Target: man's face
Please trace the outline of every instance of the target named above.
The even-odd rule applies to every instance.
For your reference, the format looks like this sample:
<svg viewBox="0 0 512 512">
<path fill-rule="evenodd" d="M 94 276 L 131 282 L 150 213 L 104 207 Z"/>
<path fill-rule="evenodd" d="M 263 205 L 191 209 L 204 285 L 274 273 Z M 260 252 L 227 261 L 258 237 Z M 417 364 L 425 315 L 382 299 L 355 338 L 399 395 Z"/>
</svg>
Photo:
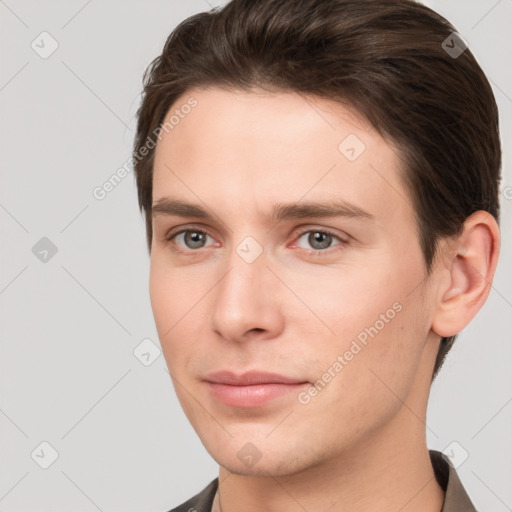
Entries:
<svg viewBox="0 0 512 512">
<path fill-rule="evenodd" d="M 437 345 L 430 324 L 433 297 L 419 243 L 416 223 L 408 193 L 399 179 L 399 159 L 390 146 L 362 119 L 337 103 L 290 93 L 237 93 L 211 88 L 187 92 L 174 104 L 166 119 L 193 95 L 198 104 L 163 135 L 156 148 L 153 184 L 153 204 L 163 205 L 166 197 L 206 210 L 206 217 L 182 208 L 154 215 L 150 278 L 151 303 L 163 351 L 180 403 L 207 450 L 220 465 L 238 474 L 292 474 L 336 456 L 350 457 L 379 437 L 415 425 L 421 432 L 421 407 L 425 403 Z M 240 375 L 250 371 L 272 372 L 300 383 L 285 385 L 234 386 L 207 383 L 212 373 L 224 370 Z M 311 209 L 313 204 L 339 208 L 339 214 Z"/>
</svg>

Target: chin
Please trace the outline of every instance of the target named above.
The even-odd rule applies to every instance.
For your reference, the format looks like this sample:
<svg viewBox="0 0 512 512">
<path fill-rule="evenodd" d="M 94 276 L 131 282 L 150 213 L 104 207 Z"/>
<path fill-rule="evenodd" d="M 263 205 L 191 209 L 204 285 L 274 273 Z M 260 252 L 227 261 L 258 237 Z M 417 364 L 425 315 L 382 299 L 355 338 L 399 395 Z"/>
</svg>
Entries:
<svg viewBox="0 0 512 512">
<path fill-rule="evenodd" d="M 221 466 L 233 474 L 248 476 L 266 476 L 281 477 L 296 474 L 316 465 L 322 460 L 321 454 L 311 452 L 304 445 L 303 440 L 298 440 L 287 445 L 283 440 L 271 442 L 263 439 L 252 442 L 245 438 L 237 437 L 224 444 L 214 442 L 209 446 L 205 444 L 206 449 L 214 460 Z"/>
<path fill-rule="evenodd" d="M 231 473 L 243 476 L 261 476 L 266 477 L 270 476 L 275 477 L 280 477 L 292 475 L 301 472 L 304 468 L 298 466 L 298 461 L 294 460 L 285 462 L 273 460 L 267 460 L 265 461 L 262 459 L 250 467 L 236 460 L 231 459 L 227 460 L 221 460 L 219 458 L 216 462 Z"/>
</svg>

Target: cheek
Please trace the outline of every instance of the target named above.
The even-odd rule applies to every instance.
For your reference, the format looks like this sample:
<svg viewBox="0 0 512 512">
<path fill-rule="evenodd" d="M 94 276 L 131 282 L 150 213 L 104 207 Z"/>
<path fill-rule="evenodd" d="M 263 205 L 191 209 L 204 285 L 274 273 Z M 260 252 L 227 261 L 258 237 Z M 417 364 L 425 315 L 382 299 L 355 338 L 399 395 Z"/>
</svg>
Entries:
<svg viewBox="0 0 512 512">
<path fill-rule="evenodd" d="M 199 396 L 197 385 L 193 378 L 193 368 L 198 356 L 198 346 L 201 339 L 205 339 L 203 330 L 205 318 L 204 311 L 200 310 L 203 304 L 200 300 L 207 290 L 204 283 L 194 282 L 192 275 L 187 278 L 183 269 L 176 269 L 168 268 L 164 258 L 160 258 L 155 252 L 151 260 L 149 287 L 151 305 L 160 342 L 167 368 L 171 376 L 176 396 L 185 414 L 193 425 L 208 424 L 209 418 L 204 416 L 203 407 L 198 407 L 196 400 L 190 397 Z"/>
<path fill-rule="evenodd" d="M 289 300 L 284 312 L 287 323 L 300 325 L 306 322 L 316 329 L 318 335 L 337 340 L 335 344 L 342 348 L 346 342 L 351 340 L 359 334 L 364 337 L 365 329 L 370 328 L 377 322 L 379 332 L 395 318 L 401 302 L 404 296 L 402 284 L 391 273 L 377 269 L 348 267 L 343 267 L 312 270 L 306 271 L 282 272 L 284 281 L 288 284 L 299 300 Z M 321 349 L 323 344 L 327 350 L 332 343 L 318 343 L 316 348 Z M 379 318 L 384 314 L 384 320 Z"/>
<path fill-rule="evenodd" d="M 162 267 L 158 264 L 158 260 L 153 253 L 151 261 L 149 284 L 149 289 L 151 305 L 160 340 L 163 343 L 166 337 L 165 334 L 169 328 L 173 326 L 173 316 L 172 312 L 176 310 L 176 293 L 174 292 L 177 283 L 173 283 L 168 273 L 162 271 Z"/>
<path fill-rule="evenodd" d="M 381 265 L 363 272 L 356 269 L 345 269 L 329 279 L 322 279 L 322 286 L 313 286 L 301 277 L 296 280 L 294 289 L 315 315 L 298 308 L 290 311 L 286 321 L 292 325 L 304 326 L 306 322 L 309 329 L 300 330 L 310 334 L 316 329 L 316 340 L 309 338 L 302 341 L 302 352 L 309 355 L 309 361 L 315 361 L 313 376 L 320 378 L 327 372 L 324 379 L 337 381 L 331 388 L 343 387 L 339 390 L 340 396 L 355 395 L 366 389 L 371 396 L 376 391 L 389 394 L 386 385 L 402 393 L 412 381 L 415 370 L 419 362 L 428 328 L 424 306 L 418 285 L 421 280 L 421 266 L 410 272 L 400 272 L 400 266 L 387 266 L 381 260 Z M 369 402 L 374 402 L 370 395 Z"/>
<path fill-rule="evenodd" d="M 387 324 L 378 317 L 380 313 L 386 314 L 387 309 L 382 309 L 379 303 L 372 303 L 367 300 L 364 304 L 368 311 L 359 312 L 359 318 L 365 316 L 368 320 L 364 328 L 360 329 L 359 324 L 343 327 L 343 321 L 338 323 L 337 336 L 318 346 L 314 353 L 320 359 L 315 366 L 313 396 L 299 396 L 295 419 L 298 425 L 301 419 L 307 422 L 309 431 L 324 431 L 326 442 L 338 445 L 346 440 L 354 439 L 384 424 L 398 412 L 411 390 L 421 358 L 422 341 L 421 336 L 415 329 L 418 317 L 411 304 L 404 304 L 400 311 L 393 311 Z M 347 324 L 351 322 L 350 317 L 344 317 Z M 340 435 L 340 424 L 343 430 Z M 338 334 L 343 330 L 342 337 Z"/>
<path fill-rule="evenodd" d="M 184 278 L 183 273 L 178 269 L 169 269 L 160 261 L 160 257 L 155 254 L 152 258 L 150 267 L 149 290 L 151 305 L 156 326 L 163 352 L 169 370 L 173 372 L 181 367 L 185 367 L 184 360 L 190 358 L 187 352 L 192 350 L 191 343 L 184 343 L 183 340 L 189 340 L 197 338 L 196 330 L 201 320 L 198 316 L 198 309 L 197 305 L 201 298 L 202 288 L 199 284 L 195 284 Z"/>
</svg>

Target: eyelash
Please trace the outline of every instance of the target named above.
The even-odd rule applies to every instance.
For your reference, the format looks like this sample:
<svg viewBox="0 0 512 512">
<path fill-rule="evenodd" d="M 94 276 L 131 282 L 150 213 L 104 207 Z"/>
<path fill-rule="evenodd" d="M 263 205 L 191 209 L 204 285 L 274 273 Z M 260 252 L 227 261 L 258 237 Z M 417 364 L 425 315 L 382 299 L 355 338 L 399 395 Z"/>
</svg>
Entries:
<svg viewBox="0 0 512 512">
<path fill-rule="evenodd" d="M 327 229 L 323 228 L 324 229 L 308 229 L 301 232 L 296 236 L 297 240 L 306 234 L 311 233 L 320 233 L 328 235 L 336 239 L 339 243 L 322 250 L 320 249 L 309 249 L 299 248 L 306 252 L 308 255 L 315 256 L 323 256 L 330 253 L 330 249 L 337 247 L 342 248 L 349 243 L 347 240 L 343 240 L 340 236 Z M 173 239 L 179 235 L 184 233 L 191 232 L 200 233 L 212 237 L 205 231 L 201 229 L 187 228 L 171 234 L 171 235 L 165 237 L 165 241 L 169 243 L 173 242 Z M 175 246 L 170 249 L 177 253 L 190 255 L 195 253 L 199 253 L 201 248 L 196 250 L 192 249 L 185 250 L 179 249 Z"/>
</svg>

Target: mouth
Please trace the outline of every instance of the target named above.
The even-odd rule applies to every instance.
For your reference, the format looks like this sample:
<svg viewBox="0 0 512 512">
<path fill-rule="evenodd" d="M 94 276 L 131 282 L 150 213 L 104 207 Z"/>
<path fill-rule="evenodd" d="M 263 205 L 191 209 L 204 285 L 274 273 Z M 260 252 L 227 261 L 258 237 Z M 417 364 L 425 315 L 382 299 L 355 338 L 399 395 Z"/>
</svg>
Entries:
<svg viewBox="0 0 512 512">
<path fill-rule="evenodd" d="M 301 388 L 310 384 L 310 383 L 302 379 L 293 378 L 274 373 L 256 371 L 252 371 L 238 375 L 228 371 L 222 371 L 209 374 L 203 379 L 209 390 L 213 398 L 231 407 L 246 408 L 259 407 L 277 398 L 295 392 L 299 392 Z"/>
</svg>

